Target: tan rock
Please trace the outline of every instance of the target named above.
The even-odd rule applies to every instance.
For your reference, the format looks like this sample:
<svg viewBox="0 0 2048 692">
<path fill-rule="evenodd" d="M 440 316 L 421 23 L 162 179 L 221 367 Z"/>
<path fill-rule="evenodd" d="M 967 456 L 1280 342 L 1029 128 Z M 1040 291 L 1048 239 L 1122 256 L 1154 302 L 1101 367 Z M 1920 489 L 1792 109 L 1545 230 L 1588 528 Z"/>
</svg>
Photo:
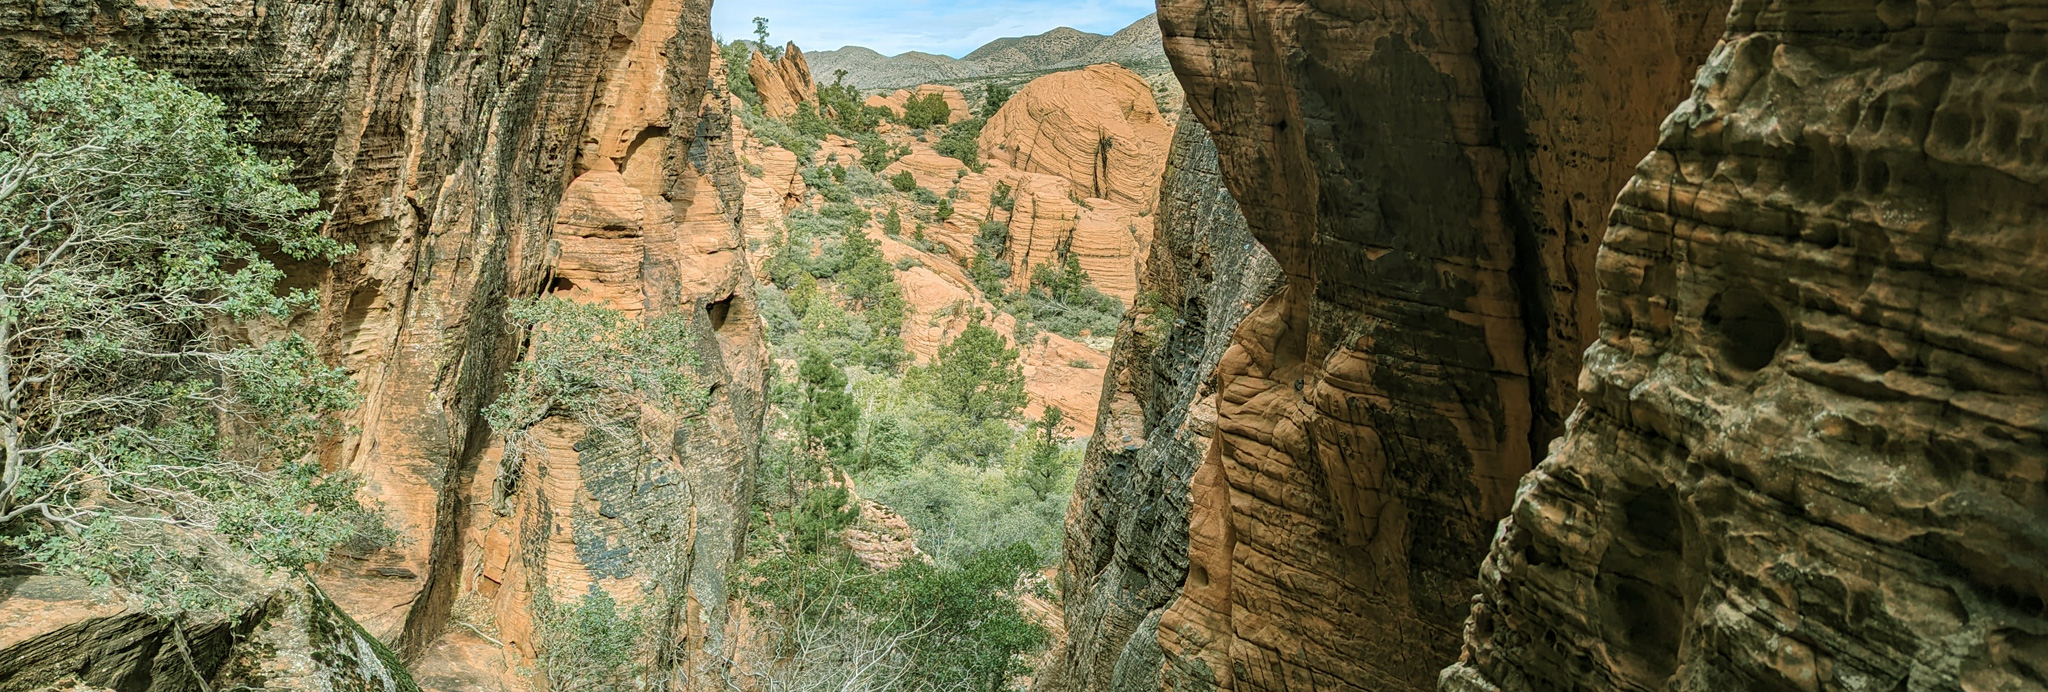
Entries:
<svg viewBox="0 0 2048 692">
<path fill-rule="evenodd" d="M 1002 162 L 1021 171 L 1059 176 L 1071 181 L 1080 197 L 1107 199 L 1148 210 L 1157 202 L 1157 193 L 1173 128 L 1159 114 L 1150 87 L 1133 72 L 1116 65 L 1099 65 L 1040 77 L 1021 88 L 985 126 L 979 139 L 983 158 Z"/>
<path fill-rule="evenodd" d="M 784 118 L 795 114 L 802 103 L 817 103 L 817 86 L 810 73 L 809 67 L 801 50 L 793 43 L 787 43 L 778 59 L 770 60 L 757 49 L 751 53 L 747 72 L 761 100 L 763 111 L 773 118 Z"/>
</svg>

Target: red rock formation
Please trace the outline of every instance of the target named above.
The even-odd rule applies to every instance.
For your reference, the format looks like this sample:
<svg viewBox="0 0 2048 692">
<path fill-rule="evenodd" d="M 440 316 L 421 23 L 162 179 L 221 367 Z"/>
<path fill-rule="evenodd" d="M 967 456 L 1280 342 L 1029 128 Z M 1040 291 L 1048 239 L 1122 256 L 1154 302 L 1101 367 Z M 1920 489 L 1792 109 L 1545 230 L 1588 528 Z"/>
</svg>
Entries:
<svg viewBox="0 0 2048 692">
<path fill-rule="evenodd" d="M 495 601 L 509 631 L 517 629 L 525 576 L 572 579 L 585 560 L 547 543 L 552 526 L 527 510 L 573 506 L 577 475 L 552 477 L 570 494 L 532 503 L 501 519 L 486 506 L 496 469 L 491 435 L 479 416 L 522 346 L 502 316 L 508 300 L 560 287 L 646 314 L 685 310 L 694 315 L 718 401 L 664 459 L 691 491 L 665 507 L 690 514 L 694 522 L 662 539 L 690 546 L 659 557 L 684 562 L 691 581 L 668 585 L 690 654 L 653 664 L 697 680 L 716 665 L 728 594 L 722 576 L 736 556 L 757 442 L 763 379 L 746 269 L 735 226 L 744 195 L 720 96 L 706 103 L 711 43 L 707 0 L 641 0 L 623 3 L 487 0 L 463 10 L 412 2 L 380 5 L 221 0 L 137 8 L 84 5 L 0 16 L 0 67 L 10 79 L 95 45 L 133 54 L 146 66 L 168 69 L 262 121 L 256 140 L 267 154 L 302 163 L 299 178 L 333 209 L 327 232 L 360 248 L 334 267 L 289 266 L 293 283 L 319 288 L 322 310 L 294 325 L 357 377 L 365 397 L 346 436 L 320 450 L 324 464 L 358 473 L 404 540 L 386 549 L 339 555 L 317 573 L 330 596 L 368 629 L 417 661 L 441 639 L 458 596 L 481 594 Z M 599 521 L 576 525 L 616 544 L 649 546 L 645 527 Z M 435 686 L 469 689 L 495 682 L 499 673 L 457 667 Z M 495 522 L 522 526 L 517 556 Z M 624 569 L 643 575 L 655 562 L 643 551 Z M 527 559 L 536 555 L 557 570 L 542 576 Z"/>
<path fill-rule="evenodd" d="M 784 118 L 796 113 L 801 103 L 817 103 L 817 86 L 802 52 L 793 42 L 784 47 L 780 56 L 773 60 L 768 59 L 757 49 L 751 53 L 748 66 L 748 74 L 761 100 L 763 110 L 771 117 Z"/>
<path fill-rule="evenodd" d="M 1514 488 L 1569 407 L 1574 356 L 1586 341 L 1594 230 L 1583 227 L 1618 186 L 1718 32 L 1719 7 L 1712 0 L 1651 4 L 1580 2 L 1564 7 L 1420 0 L 1395 6 L 1346 0 L 1284 7 L 1250 0 L 1166 0 L 1159 9 L 1168 51 L 1187 89 L 1187 107 L 1214 133 L 1226 182 L 1242 206 L 1252 234 L 1275 256 L 1286 286 L 1246 317 L 1217 369 L 1216 442 L 1193 476 L 1186 578 L 1179 597 L 1159 614 L 1156 664 L 1140 644 L 1106 639 L 1075 655 L 1084 689 L 1101 689 L 1117 671 L 1116 690 L 1207 685 L 1236 690 L 1427 689 L 1456 652 L 1477 569 L 1496 520 L 1507 513 Z"/>
<path fill-rule="evenodd" d="M 1582 401 L 1564 437 L 1525 483 L 1486 560 L 1461 662 L 1444 673 L 1444 691 L 1596 689 L 1725 690 L 2042 690 L 2048 665 L 2048 453 L 2044 362 L 2048 364 L 2048 245 L 2048 146 L 2048 50 L 2028 37 L 2048 33 L 2048 7 L 2039 1 L 1974 6 L 1841 0 L 1815 3 L 1738 0 L 1721 43 L 1615 205 L 1598 262 L 1600 337 L 1587 352 Z"/>
<path fill-rule="evenodd" d="M 1073 182 L 1080 197 L 1106 199 L 1149 210 L 1156 200 L 1173 126 L 1160 116 L 1150 88 L 1137 74 L 1116 65 L 1097 65 L 1038 78 L 1021 88 L 984 127 L 979 144 L 985 158 L 1027 172 L 1058 176 Z"/>
</svg>

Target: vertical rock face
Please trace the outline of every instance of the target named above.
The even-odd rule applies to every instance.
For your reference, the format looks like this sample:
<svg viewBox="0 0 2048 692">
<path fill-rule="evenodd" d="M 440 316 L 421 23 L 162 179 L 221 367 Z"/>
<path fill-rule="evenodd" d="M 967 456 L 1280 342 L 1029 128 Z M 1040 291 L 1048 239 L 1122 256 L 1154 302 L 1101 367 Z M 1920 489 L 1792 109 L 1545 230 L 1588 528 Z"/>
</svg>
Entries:
<svg viewBox="0 0 2048 692">
<path fill-rule="evenodd" d="M 1116 65 L 1097 65 L 1040 77 L 1021 88 L 983 128 L 978 146 L 1014 195 L 1007 257 L 1012 265 L 1011 280 L 1013 288 L 1028 289 L 1033 270 L 1040 265 L 1063 260 L 1061 252 L 1072 252 L 1097 288 L 1128 303 L 1136 297 L 1143 270 L 1142 261 L 1154 230 L 1150 214 L 1159 203 L 1160 185 L 1174 128 L 1159 112 L 1150 87 L 1132 71 Z"/>
<path fill-rule="evenodd" d="M 1588 340 L 1599 216 L 1718 33 L 1725 4 L 1711 0 L 1551 3 L 1331 0 L 1288 5 L 1249 0 L 1164 0 L 1159 11 L 1167 52 L 1187 89 L 1187 106 L 1214 135 L 1225 181 L 1242 205 L 1252 235 L 1273 254 L 1286 286 L 1243 320 L 1217 370 L 1216 434 L 1209 459 L 1193 477 L 1187 574 L 1180 595 L 1160 616 L 1161 674 L 1170 686 L 1250 690 L 1416 690 L 1434 687 L 1438 669 L 1456 657 L 1479 563 L 1517 485 L 1572 406 L 1577 354 Z"/>
<path fill-rule="evenodd" d="M 1184 115 L 1173 140 L 1159 201 L 1160 219 L 1141 288 L 1153 297 L 1127 313 L 1110 360 L 1097 421 L 1077 483 L 1064 548 L 1064 606 L 1069 634 L 1062 649 L 1037 673 L 1039 690 L 1148 690 L 1160 687 L 1159 616 L 1178 593 L 1188 568 L 1189 482 L 1212 450 L 1216 421 L 1215 367 L 1237 322 L 1281 285 L 1278 268 L 1268 253 L 1254 242 L 1233 199 L 1223 187 L 1214 145 L 1201 125 Z"/>
<path fill-rule="evenodd" d="M 0 78 L 20 79 L 91 47 L 133 54 L 144 66 L 168 70 L 260 120 L 256 141 L 267 154 L 299 162 L 298 183 L 318 190 L 333 213 L 328 232 L 360 249 L 335 266 L 287 266 L 292 284 L 319 289 L 322 309 L 292 325 L 356 375 L 365 397 L 346 436 L 321 450 L 324 464 L 359 474 L 404 540 L 388 548 L 337 556 L 318 575 L 338 606 L 413 660 L 424 659 L 448 625 L 454 601 L 472 591 L 492 601 L 509 633 L 537 571 L 516 566 L 531 557 L 551 566 L 545 580 L 588 573 L 641 573 L 656 560 L 680 561 L 688 612 L 670 613 L 677 653 L 655 670 L 684 686 L 710 682 L 724 622 L 724 575 L 737 554 L 761 411 L 762 352 L 736 220 L 744 199 L 720 96 L 707 100 L 712 44 L 708 0 L 407 2 L 375 3 L 202 0 L 134 6 L 74 3 L 0 14 Z M 489 494 L 499 476 L 493 438 L 479 417 L 523 347 L 503 318 L 508 300 L 558 290 L 640 314 L 691 313 L 714 402 L 707 414 L 683 422 L 662 467 L 605 477 L 580 467 L 570 430 L 550 481 L 560 493 L 493 514 Z M 659 514 L 689 518 L 664 524 L 607 505 L 600 484 L 621 482 L 636 472 L 677 493 L 659 498 Z M 465 689 L 477 669 L 515 670 L 535 643 L 511 643 L 512 658 L 449 673 Z M 568 535 L 611 549 L 597 553 L 553 549 Z M 512 556 L 503 523 L 519 525 L 522 554 Z"/>
<path fill-rule="evenodd" d="M 817 87 L 802 51 L 793 43 L 787 43 L 779 57 L 773 60 L 766 58 L 758 49 L 752 52 L 748 66 L 748 74 L 761 98 L 763 110 L 772 117 L 784 118 L 797 113 L 800 104 L 817 102 Z"/>
<path fill-rule="evenodd" d="M 1617 201 L 1599 260 L 1601 336 L 1587 353 L 1581 405 L 1549 458 L 1526 480 L 1485 564 L 1461 663 L 1444 672 L 1443 690 L 2024 690 L 2048 686 L 2048 485 L 2044 374 L 2048 345 L 2048 245 L 2048 81 L 2047 14 L 2039 2 L 1981 6 L 1855 2 L 1796 3 L 1741 0 L 1729 16 L 1727 34 Z"/>
</svg>

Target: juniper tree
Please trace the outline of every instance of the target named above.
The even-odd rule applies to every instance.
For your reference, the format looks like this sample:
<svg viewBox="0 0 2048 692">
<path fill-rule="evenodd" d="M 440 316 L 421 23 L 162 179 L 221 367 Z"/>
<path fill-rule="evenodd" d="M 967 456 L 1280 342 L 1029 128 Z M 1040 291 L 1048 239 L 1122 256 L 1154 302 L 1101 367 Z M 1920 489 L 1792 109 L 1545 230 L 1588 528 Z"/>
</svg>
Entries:
<svg viewBox="0 0 2048 692">
<path fill-rule="evenodd" d="M 90 54 L 0 99 L 0 394 L 0 537 L 28 560 L 49 570 L 122 586 L 158 607 L 223 607 L 239 596 L 221 574 L 226 564 L 246 561 L 289 570 L 322 559 L 329 549 L 375 525 L 353 499 L 355 485 L 345 476 L 323 473 L 310 453 L 320 434 L 336 432 L 334 413 L 355 404 L 354 387 L 344 372 L 320 362 L 307 342 L 292 335 L 251 344 L 246 326 L 266 320 L 274 326 L 315 304 L 309 291 L 279 289 L 284 274 L 273 258 L 320 264 L 351 250 L 321 234 L 317 198 L 286 183 L 287 165 L 264 159 L 245 143 L 257 126 L 250 120 L 228 121 L 221 101 L 119 58 Z"/>
</svg>

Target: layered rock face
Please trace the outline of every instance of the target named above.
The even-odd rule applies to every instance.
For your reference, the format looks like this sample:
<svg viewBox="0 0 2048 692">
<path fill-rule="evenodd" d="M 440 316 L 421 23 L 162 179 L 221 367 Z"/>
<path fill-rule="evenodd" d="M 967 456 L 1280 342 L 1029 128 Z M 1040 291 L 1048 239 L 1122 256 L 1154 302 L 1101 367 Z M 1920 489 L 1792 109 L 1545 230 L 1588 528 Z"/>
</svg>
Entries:
<svg viewBox="0 0 2048 692">
<path fill-rule="evenodd" d="M 15 80 L 93 46 L 134 54 L 144 66 L 169 70 L 262 122 L 255 139 L 267 154 L 301 162 L 298 183 L 318 190 L 333 213 L 327 232 L 360 250 L 334 266 L 287 266 L 292 284 L 318 288 L 322 309 L 292 325 L 355 375 L 365 396 L 347 435 L 320 450 L 325 465 L 358 474 L 404 540 L 389 547 L 340 555 L 317 573 L 329 596 L 372 633 L 431 669 L 458 597 L 489 600 L 507 639 L 519 639 L 531 588 L 554 579 L 571 588 L 583 574 L 611 575 L 632 585 L 659 561 L 688 578 L 664 584 L 673 655 L 653 667 L 671 688 L 713 683 L 727 595 L 723 577 L 737 554 L 761 413 L 762 352 L 736 220 L 746 197 L 726 134 L 722 95 L 707 102 L 712 45 L 706 0 L 644 0 L 622 3 L 491 0 L 464 6 L 220 0 L 157 6 L 68 5 L 0 15 L 0 76 Z M 491 503 L 500 480 L 494 437 L 479 416 L 522 351 L 522 336 L 506 329 L 507 301 L 551 291 L 619 307 L 635 315 L 688 314 L 714 402 L 705 414 L 682 422 L 660 469 L 580 469 L 574 430 L 564 430 L 561 456 L 547 459 L 547 487 L 521 480 L 528 501 Z M 536 644 L 528 637 L 504 646 L 502 659 L 446 667 L 448 687 L 482 688 L 523 665 Z M 630 477 L 674 492 L 622 511 L 604 493 Z"/>
<path fill-rule="evenodd" d="M 1110 358 L 1099 413 L 1076 485 L 1063 553 L 1066 642 L 1036 674 L 1039 690 L 1159 689 L 1162 660 L 1158 628 L 1163 609 L 1177 597 L 1188 568 L 1189 486 L 1197 468 L 1213 453 L 1217 404 L 1214 371 L 1238 322 L 1281 285 L 1277 263 L 1251 236 L 1238 207 L 1223 186 L 1215 148 L 1201 124 L 1184 115 L 1176 130 L 1159 199 L 1160 217 L 1142 285 L 1156 299 L 1127 312 Z"/>
<path fill-rule="evenodd" d="M 2048 485 L 2044 373 L 2048 343 L 2047 264 L 2048 48 L 2035 38 L 2048 31 L 2048 12 L 2037 2 L 1981 6 L 1740 0 L 1729 17 L 1727 34 L 1617 201 L 1599 260 L 1601 336 L 1587 353 L 1581 406 L 1549 458 L 1526 480 L 1485 564 L 1462 661 L 1444 673 L 1442 690 L 2028 690 L 2048 686 Z"/>
<path fill-rule="evenodd" d="M 1159 664 L 1135 642 L 1109 641 L 1071 654 L 1114 689 L 1415 690 L 1434 688 L 1439 668 L 1455 659 L 1481 559 L 1518 483 L 1572 407 L 1577 355 L 1590 338 L 1597 222 L 1718 33 L 1726 5 L 1709 0 L 1657 3 L 1573 2 L 1562 4 L 1409 2 L 1391 7 L 1355 0 L 1282 6 L 1246 0 L 1166 0 L 1159 9 L 1167 51 L 1187 90 L 1187 107 L 1214 135 L 1224 181 L 1241 204 L 1251 233 L 1278 261 L 1286 286 L 1243 319 L 1216 370 L 1216 434 L 1204 463 L 1193 475 L 1186 575 L 1179 594 L 1158 617 Z M 1077 516 L 1104 511 L 1084 497 Z M 1152 479 L 1135 475 L 1116 481 L 1138 488 Z"/>
<path fill-rule="evenodd" d="M 785 118 L 796 113 L 800 104 L 817 102 L 817 86 L 804 55 L 794 43 L 787 43 L 776 59 L 770 60 L 757 49 L 749 56 L 748 74 L 760 97 L 763 110 L 772 118 Z"/>
<path fill-rule="evenodd" d="M 990 166 L 990 194 L 999 185 L 1013 201 L 999 213 L 973 202 L 962 211 L 989 211 L 988 217 L 1007 222 L 1011 231 L 1006 258 L 1011 263 L 1011 288 L 1027 289 L 1033 269 L 1072 253 L 1100 290 L 1128 302 L 1135 300 L 1155 221 L 1150 216 L 1158 202 L 1158 192 L 1174 127 L 1159 114 L 1149 86 L 1133 72 L 1114 65 L 1097 65 L 1038 78 L 1021 88 L 984 127 L 978 144 Z M 976 229 L 968 226 L 962 239 L 964 248 Z"/>
<path fill-rule="evenodd" d="M 1149 207 L 1155 202 L 1173 127 L 1160 116 L 1150 87 L 1134 73 L 1116 65 L 1095 65 L 1083 69 L 1057 73 L 1033 81 L 1020 90 L 987 122 L 979 142 L 986 158 L 1023 171 L 1058 176 L 1075 182 L 1081 196 Z"/>
</svg>

